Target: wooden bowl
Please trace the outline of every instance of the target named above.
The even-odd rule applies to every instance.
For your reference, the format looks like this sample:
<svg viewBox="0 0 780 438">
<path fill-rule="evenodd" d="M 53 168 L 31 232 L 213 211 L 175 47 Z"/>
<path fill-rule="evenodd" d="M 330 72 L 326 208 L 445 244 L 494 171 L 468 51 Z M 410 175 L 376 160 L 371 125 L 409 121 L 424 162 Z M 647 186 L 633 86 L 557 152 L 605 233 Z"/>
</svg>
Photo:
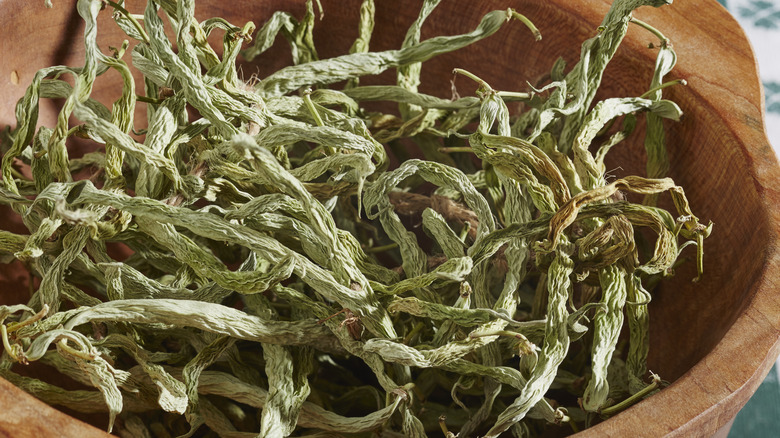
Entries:
<svg viewBox="0 0 780 438">
<path fill-rule="evenodd" d="M 686 79 L 689 85 L 667 89 L 664 96 L 679 103 L 685 114 L 683 121 L 668 126 L 672 178 L 684 188 L 702 222 L 714 221 L 714 232 L 705 245 L 705 277 L 696 285 L 690 281 L 695 275 L 691 263 L 679 269 L 674 280 L 661 284 L 651 303 L 651 346 L 650 369 L 673 383 L 659 393 L 585 432 L 582 436 L 711 436 L 729 422 L 755 391 L 777 358 L 780 323 L 780 250 L 777 243 L 780 229 L 780 166 L 764 132 L 764 101 L 750 44 L 734 19 L 715 1 L 682 1 L 660 8 L 642 7 L 634 16 L 653 25 L 670 38 L 679 56 L 672 77 Z M 431 60 L 423 69 L 422 91 L 449 98 L 452 67 L 463 67 L 487 80 L 495 89 L 520 91 L 550 71 L 553 61 L 561 55 L 572 66 L 578 58 L 580 42 L 594 34 L 610 3 L 606 0 L 476 0 L 443 2 L 424 26 L 423 37 L 460 33 L 472 29 L 483 14 L 491 9 L 513 7 L 530 18 L 539 27 L 544 39 L 535 43 L 523 25 L 510 25 L 480 44 Z M 45 9 L 42 1 L 4 0 L 0 2 L 0 40 L 2 47 L 0 126 L 15 125 L 14 106 L 37 69 L 56 64 L 81 65 L 83 60 L 82 25 L 73 1 L 55 0 L 53 9 Z M 11 436 L 101 436 L 105 433 L 45 405 L 4 381 L 0 381 L 0 434 Z M 647 47 L 656 38 L 634 25 L 607 70 L 600 96 L 635 96 L 642 93 L 650 82 L 656 51 Z M 322 0 L 326 16 L 317 23 L 315 36 L 322 58 L 346 53 L 355 37 L 359 0 Z M 268 0 L 260 2 L 198 2 L 196 16 L 202 19 L 218 15 L 239 26 L 251 19 L 260 26 L 277 8 L 303 15 L 303 1 Z M 419 7 L 419 0 L 377 1 L 377 22 L 371 50 L 398 48 Z M 611 154 L 615 176 L 645 173 L 641 131 Z M 0 287 L 4 304 L 24 301 L 24 276 L 17 265 L 3 265 Z M 286 44 L 282 41 L 253 64 L 244 65 L 244 73 L 265 75 L 290 62 Z M 101 15 L 100 47 L 120 44 L 124 36 L 111 22 L 108 10 Z M 118 96 L 118 75 L 99 79 L 92 95 L 107 104 Z M 44 103 L 41 120 L 50 126 L 59 102 Z M 393 73 L 363 81 L 369 83 L 393 81 Z M 130 12 L 141 12 L 140 2 L 127 1 Z M 16 226 L 6 220 L 5 230 Z"/>
</svg>

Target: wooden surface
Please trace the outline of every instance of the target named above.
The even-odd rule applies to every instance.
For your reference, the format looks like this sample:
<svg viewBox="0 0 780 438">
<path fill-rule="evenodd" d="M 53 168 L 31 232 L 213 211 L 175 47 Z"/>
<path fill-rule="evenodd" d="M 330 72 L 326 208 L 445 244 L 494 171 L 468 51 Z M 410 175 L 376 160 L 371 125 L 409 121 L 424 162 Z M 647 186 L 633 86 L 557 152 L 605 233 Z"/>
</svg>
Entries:
<svg viewBox="0 0 780 438">
<path fill-rule="evenodd" d="M 22 391 L 4 379 L 0 379 L 0 407 L 2 414 L 0 414 L 0 437 L 26 438 L 57 437 L 101 438 L 110 436 L 105 432 L 73 418 L 52 408 L 28 394 Z"/>
<path fill-rule="evenodd" d="M 739 26 L 715 0 L 679 1 L 659 9 L 643 8 L 635 15 L 666 33 L 678 53 L 678 63 L 671 77 L 686 78 L 689 86 L 667 89 L 664 96 L 679 103 L 686 115 L 680 123 L 669 124 L 671 176 L 683 187 L 702 221 L 713 220 L 715 229 L 705 246 L 705 277 L 698 285 L 689 282 L 695 275 L 691 262 L 679 269 L 674 281 L 664 283 L 654 295 L 651 307 L 651 346 L 650 369 L 673 384 L 656 395 L 581 434 L 585 436 L 710 436 L 731 420 L 757 388 L 777 357 L 780 331 L 780 249 L 777 242 L 780 235 L 780 166 L 765 134 L 763 124 L 763 99 L 752 52 Z M 538 25 L 544 39 L 536 44 L 522 24 L 510 25 L 489 39 L 467 49 L 432 60 L 423 69 L 421 91 L 449 98 L 452 67 L 463 67 L 484 78 L 499 90 L 525 91 L 526 81 L 537 83 L 560 55 L 572 66 L 579 56 L 579 42 L 593 35 L 610 2 L 603 0 L 478 1 L 446 1 L 433 13 L 423 32 L 424 37 L 471 30 L 487 10 L 512 6 Z M 0 0 L 0 42 L 3 56 L 0 91 L 5 103 L 0 106 L 0 127 L 14 123 L 13 106 L 36 70 L 54 63 L 80 65 L 80 22 L 71 1 L 54 1 L 54 10 L 45 10 L 42 1 Z M 649 84 L 656 52 L 646 47 L 655 37 L 634 27 L 607 71 L 601 97 L 640 95 Z M 356 36 L 358 0 L 323 0 L 325 18 L 317 24 L 316 36 L 321 58 L 345 53 Z M 399 48 L 406 28 L 416 16 L 419 0 L 377 1 L 377 24 L 371 50 Z M 229 10 L 226 2 L 198 2 L 197 16 L 204 19 L 218 14 L 239 25 L 250 19 L 259 25 L 275 10 L 283 8 L 302 15 L 303 1 L 238 2 Z M 24 408 L 28 399 L 2 381 L 0 410 L 16 409 L 17 424 L 38 427 L 37 423 L 63 420 L 51 407 Z M 612 150 L 611 163 L 620 163 L 615 176 L 644 173 L 643 133 L 635 132 L 633 141 Z M 283 42 L 242 71 L 263 76 L 290 62 Z M 100 78 L 94 92 L 107 104 L 117 95 L 117 77 Z M 122 36 L 117 32 L 102 32 L 101 47 L 120 44 Z M 57 110 L 57 101 L 42 105 L 42 117 L 49 124 Z M 361 83 L 391 82 L 395 76 L 392 72 Z M 3 302 L 16 300 L 6 276 Z M 462 95 L 469 93 L 466 80 L 455 82 Z M 127 1 L 129 10 L 140 13 L 139 2 Z M 105 11 L 102 29 L 108 29 L 109 11 Z"/>
</svg>

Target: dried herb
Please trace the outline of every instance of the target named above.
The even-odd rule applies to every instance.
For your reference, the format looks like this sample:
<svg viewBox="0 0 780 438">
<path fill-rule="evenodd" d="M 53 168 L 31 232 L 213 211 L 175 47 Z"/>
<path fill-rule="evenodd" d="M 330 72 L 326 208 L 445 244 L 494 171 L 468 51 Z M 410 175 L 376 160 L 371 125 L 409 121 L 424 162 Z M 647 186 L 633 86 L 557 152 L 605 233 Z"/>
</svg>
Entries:
<svg viewBox="0 0 780 438">
<path fill-rule="evenodd" d="M 4 346 L 0 375 L 46 402 L 86 413 L 108 412 L 108 428 L 123 436 L 191 436 L 209 429 L 220 436 L 367 436 L 371 434 L 498 436 L 509 430 L 523 436 L 547 427 L 581 428 L 618 412 L 660 388 L 661 378 L 648 372 L 650 284 L 671 273 L 685 247 L 695 245 L 698 276 L 703 271 L 703 241 L 712 230 L 694 217 L 683 190 L 664 174 L 669 170 L 662 119 L 678 120 L 683 110 L 662 97 L 662 89 L 685 81 L 662 82 L 675 64 L 676 54 L 661 32 L 630 16 L 635 7 L 671 4 L 664 0 L 616 0 L 593 37 L 583 43 L 579 62 L 568 71 L 560 61 L 553 66 L 550 83 L 526 90 L 500 91 L 469 71 L 456 69 L 455 76 L 478 83 L 477 95 L 445 99 L 417 92 L 426 59 L 476 43 L 516 20 L 540 38 L 535 25 L 514 10 L 492 11 L 465 34 L 421 39 L 421 28 L 440 0 L 425 1 L 399 49 L 375 53 L 369 49 L 376 16 L 373 0 L 362 1 L 357 38 L 346 55 L 320 60 L 313 37 L 321 6 L 309 0 L 302 19 L 280 10 L 256 31 L 253 22 L 235 25 L 217 17 L 198 21 L 193 0 L 150 0 L 143 11 L 128 12 L 123 1 L 78 0 L 78 12 L 86 23 L 84 66 L 40 69 L 17 106 L 17 124 L 3 150 L 0 201 L 18 213 L 29 234 L 0 231 L 1 262 L 21 261 L 39 282 L 26 305 L 0 306 L 0 333 Z M 653 79 L 644 95 L 593 101 L 604 71 L 632 22 L 661 39 Z M 607 180 L 604 161 L 608 151 L 632 135 L 639 117 L 646 117 L 647 175 Z M 240 76 L 237 61 L 262 56 L 280 35 L 289 43 L 294 64 L 246 84 Z M 96 45 L 97 18 L 105 5 L 130 39 L 107 55 Z M 122 93 L 110 109 L 90 98 L 96 78 L 113 69 L 122 76 Z M 36 360 L 83 385 L 83 389 L 64 390 L 56 375 L 44 381 L 17 372 Z M 65 99 L 55 126 L 37 128 L 40 100 Z M 360 86 L 360 77 L 395 68 L 396 84 Z M 94 143 L 96 151 L 70 158 L 68 145 L 76 136 Z M 370 100 L 399 105 L 397 114 L 371 114 L 360 105 Z M 416 144 L 423 159 L 409 159 L 396 143 Z M 225 33 L 220 51 L 210 46 L 207 38 L 215 29 Z M 655 205 L 668 192 L 676 211 L 671 213 Z M 511 117 L 508 103 L 521 102 L 522 113 Z M 146 110 L 147 121 L 133 120 L 137 106 Z M 625 349 L 619 339 L 625 323 L 630 330 Z M 115 247 L 128 249 L 130 256 L 114 258 Z M 144 90 L 135 90 L 134 75 L 143 77 Z M 657 237 L 644 243 L 642 227 Z M 190 121 L 188 106 L 200 116 Z M 644 195 L 642 204 L 626 199 Z M 59 79 L 70 74 L 74 85 Z"/>
</svg>

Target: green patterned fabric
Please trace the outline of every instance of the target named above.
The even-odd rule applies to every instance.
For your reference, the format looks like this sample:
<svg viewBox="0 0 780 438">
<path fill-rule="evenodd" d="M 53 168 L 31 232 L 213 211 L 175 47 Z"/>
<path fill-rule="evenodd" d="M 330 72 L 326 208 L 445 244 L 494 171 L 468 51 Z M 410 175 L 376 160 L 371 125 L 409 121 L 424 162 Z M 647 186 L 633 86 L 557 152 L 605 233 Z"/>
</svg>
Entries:
<svg viewBox="0 0 780 438">
<path fill-rule="evenodd" d="M 766 111 L 769 113 L 780 113 L 780 82 L 773 82 L 765 82 L 764 84 L 766 99 Z"/>
<path fill-rule="evenodd" d="M 754 27 L 770 29 L 776 29 L 780 28 L 780 6 L 773 1 L 759 0 L 750 0 L 746 2 L 734 2 L 735 5 L 738 5 L 736 11 L 740 21 L 744 25 L 750 25 Z"/>
</svg>

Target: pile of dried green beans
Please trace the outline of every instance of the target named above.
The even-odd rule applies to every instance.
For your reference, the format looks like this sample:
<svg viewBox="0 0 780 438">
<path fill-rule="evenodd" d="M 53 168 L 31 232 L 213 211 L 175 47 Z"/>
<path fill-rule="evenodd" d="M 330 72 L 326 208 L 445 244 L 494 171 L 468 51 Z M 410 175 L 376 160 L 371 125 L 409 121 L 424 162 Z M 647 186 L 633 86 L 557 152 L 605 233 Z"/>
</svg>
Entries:
<svg viewBox="0 0 780 438">
<path fill-rule="evenodd" d="M 311 0 L 302 20 L 279 11 L 256 32 L 252 22 L 240 28 L 219 18 L 196 21 L 193 0 L 149 0 L 143 15 L 127 12 L 122 1 L 78 0 L 78 11 L 86 23 L 84 67 L 53 66 L 39 71 L 17 106 L 17 127 L 4 136 L 0 201 L 18 213 L 30 234 L 0 231 L 1 262 L 22 261 L 37 285 L 26 305 L 0 306 L 3 352 L 0 375 L 46 402 L 87 413 L 108 412 L 108 428 L 121 436 L 406 436 L 534 435 L 554 426 L 574 431 L 615 413 L 657 389 L 660 380 L 647 369 L 649 285 L 670 274 L 685 246 L 694 245 L 700 275 L 703 239 L 711 232 L 691 212 L 682 189 L 669 178 L 662 119 L 679 119 L 681 108 L 660 96 L 676 56 L 663 34 L 630 16 L 639 5 L 660 6 L 672 0 L 616 0 L 595 36 L 583 43 L 580 61 L 569 70 L 561 61 L 554 64 L 549 82 L 522 92 L 500 92 L 467 70 L 454 72 L 478 83 L 477 96 L 447 100 L 417 92 L 423 61 L 486 38 L 505 25 L 535 26 L 514 10 L 491 11 L 470 33 L 421 40 L 421 26 L 440 0 L 426 0 L 399 50 L 369 52 L 375 1 L 362 1 L 358 37 L 349 54 L 320 61 L 312 37 L 317 15 Z M 655 74 L 644 95 L 592 102 L 603 72 L 632 21 L 660 37 Z M 607 151 L 630 135 L 639 117 L 646 118 L 647 177 L 627 176 L 607 182 L 604 161 Z M 266 51 L 280 34 L 291 45 L 294 65 L 245 84 L 235 67 L 239 54 L 248 60 Z M 105 7 L 133 42 L 104 55 L 96 43 L 97 17 Z M 113 68 L 124 80 L 121 97 L 109 108 L 90 98 L 94 80 Z M 68 390 L 17 371 L 34 360 L 82 384 L 84 389 Z M 48 97 L 65 99 L 56 127 L 37 127 L 39 102 Z M 360 86 L 359 77 L 397 69 L 396 85 Z M 68 158 L 68 145 L 77 136 L 101 146 L 79 158 Z M 396 115 L 367 112 L 362 101 L 397 103 Z M 207 43 L 208 34 L 224 31 L 222 56 Z M 654 206 L 662 192 L 670 193 L 676 213 Z M 400 159 L 412 140 L 425 159 Z M 149 118 L 143 125 L 132 119 L 136 106 L 144 105 Z M 629 332 L 624 351 L 616 347 L 625 322 Z M 519 101 L 522 112 L 512 119 L 506 102 Z M 119 261 L 111 253 L 119 245 L 132 253 Z M 143 74 L 144 90 L 136 90 L 132 75 Z M 165 36 L 165 16 L 176 34 Z M 401 161 L 392 169 L 388 152 Z M 187 107 L 199 114 L 191 122 Z"/>
</svg>

